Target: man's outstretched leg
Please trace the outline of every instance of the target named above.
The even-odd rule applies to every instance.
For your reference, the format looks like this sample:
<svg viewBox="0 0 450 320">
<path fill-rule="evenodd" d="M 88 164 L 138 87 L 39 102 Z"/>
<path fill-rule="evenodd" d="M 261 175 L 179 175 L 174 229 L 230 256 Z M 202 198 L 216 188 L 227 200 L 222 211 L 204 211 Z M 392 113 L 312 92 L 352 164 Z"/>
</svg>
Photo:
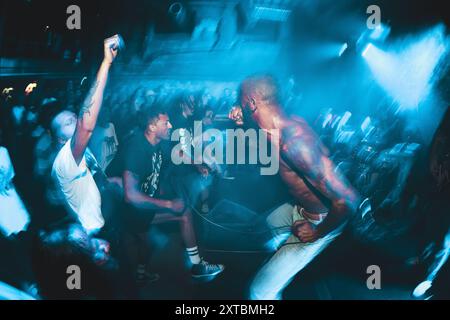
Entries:
<svg viewBox="0 0 450 320">
<path fill-rule="evenodd" d="M 192 213 L 190 209 L 186 209 L 182 215 L 178 216 L 171 213 L 159 214 L 156 215 L 153 223 L 158 224 L 171 221 L 178 221 L 180 224 L 180 229 L 189 259 L 192 265 L 191 272 L 193 278 L 205 278 L 217 276 L 219 274 L 224 270 L 224 266 L 220 264 L 212 264 L 206 261 L 200 256 L 194 229 Z"/>
</svg>

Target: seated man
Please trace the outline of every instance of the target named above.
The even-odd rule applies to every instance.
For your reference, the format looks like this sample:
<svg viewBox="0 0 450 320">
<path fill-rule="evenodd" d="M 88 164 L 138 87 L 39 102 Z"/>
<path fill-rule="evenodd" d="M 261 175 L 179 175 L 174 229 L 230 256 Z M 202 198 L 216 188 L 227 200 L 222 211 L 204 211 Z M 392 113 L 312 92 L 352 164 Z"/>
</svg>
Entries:
<svg viewBox="0 0 450 320">
<path fill-rule="evenodd" d="M 161 141 L 169 139 L 172 126 L 166 113 L 153 108 L 146 116 L 146 126 L 143 132 L 139 132 L 131 139 L 124 157 L 124 165 L 123 180 L 125 201 L 130 206 L 124 214 L 124 222 L 127 233 L 138 242 L 137 247 L 131 245 L 130 249 L 138 250 L 134 254 L 138 261 L 137 277 L 140 282 L 150 275 L 148 271 L 149 248 L 147 246 L 146 235 L 152 222 L 157 223 L 172 221 L 179 221 L 181 225 L 181 232 L 192 267 L 191 271 L 194 278 L 214 277 L 225 269 L 222 265 L 211 264 L 201 259 L 198 250 L 194 231 L 192 217 L 190 209 L 185 207 L 184 201 L 180 199 L 162 200 L 159 186 L 159 182 L 163 160 L 160 145 Z"/>
</svg>

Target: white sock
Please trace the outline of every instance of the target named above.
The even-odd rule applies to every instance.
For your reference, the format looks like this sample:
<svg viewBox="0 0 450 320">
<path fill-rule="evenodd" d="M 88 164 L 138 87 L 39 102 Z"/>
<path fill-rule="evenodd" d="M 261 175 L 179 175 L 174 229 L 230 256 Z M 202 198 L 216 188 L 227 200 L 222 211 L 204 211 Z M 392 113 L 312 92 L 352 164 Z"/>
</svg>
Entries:
<svg viewBox="0 0 450 320">
<path fill-rule="evenodd" d="M 190 248 L 186 248 L 189 258 L 192 264 L 199 264 L 201 261 L 201 259 L 199 255 L 198 248 L 197 246 Z"/>
</svg>

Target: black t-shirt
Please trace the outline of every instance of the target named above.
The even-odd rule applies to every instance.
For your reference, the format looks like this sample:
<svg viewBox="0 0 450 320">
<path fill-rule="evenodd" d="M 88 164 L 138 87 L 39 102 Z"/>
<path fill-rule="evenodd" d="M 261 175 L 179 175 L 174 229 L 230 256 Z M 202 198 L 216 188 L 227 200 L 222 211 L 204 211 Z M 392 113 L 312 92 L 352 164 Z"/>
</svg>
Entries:
<svg viewBox="0 0 450 320">
<path fill-rule="evenodd" d="M 159 179 L 162 162 L 162 153 L 159 145 L 155 146 L 149 143 L 142 132 L 131 139 L 125 157 L 124 170 L 132 172 L 139 177 L 139 182 L 141 191 L 152 197 L 156 195 L 159 187 Z"/>
<path fill-rule="evenodd" d="M 140 191 L 151 197 L 159 197 L 160 174 L 162 163 L 162 152 L 159 145 L 155 146 L 149 143 L 142 132 L 138 132 L 129 142 L 124 155 L 124 171 L 130 171 L 138 177 Z M 154 216 L 154 212 L 150 210 L 142 210 L 128 205 L 124 217 L 124 221 L 127 227 L 135 231 L 146 231 L 148 228 Z"/>
</svg>

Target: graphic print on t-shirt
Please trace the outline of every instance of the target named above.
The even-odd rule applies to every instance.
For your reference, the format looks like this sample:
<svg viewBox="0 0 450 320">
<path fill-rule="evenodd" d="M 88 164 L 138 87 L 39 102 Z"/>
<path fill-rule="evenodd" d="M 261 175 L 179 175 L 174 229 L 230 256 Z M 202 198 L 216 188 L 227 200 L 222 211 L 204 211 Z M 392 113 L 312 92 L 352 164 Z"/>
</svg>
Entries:
<svg viewBox="0 0 450 320">
<path fill-rule="evenodd" d="M 159 152 L 154 152 L 152 155 L 152 170 L 151 174 L 144 179 L 142 185 L 141 190 L 149 196 L 152 197 L 154 196 L 158 188 L 159 178 L 161 165 L 162 163 L 162 156 L 161 151 L 157 151 Z"/>
<path fill-rule="evenodd" d="M 117 140 L 115 136 L 106 136 L 104 142 L 105 162 L 108 164 L 113 160 L 117 152 Z"/>
</svg>

